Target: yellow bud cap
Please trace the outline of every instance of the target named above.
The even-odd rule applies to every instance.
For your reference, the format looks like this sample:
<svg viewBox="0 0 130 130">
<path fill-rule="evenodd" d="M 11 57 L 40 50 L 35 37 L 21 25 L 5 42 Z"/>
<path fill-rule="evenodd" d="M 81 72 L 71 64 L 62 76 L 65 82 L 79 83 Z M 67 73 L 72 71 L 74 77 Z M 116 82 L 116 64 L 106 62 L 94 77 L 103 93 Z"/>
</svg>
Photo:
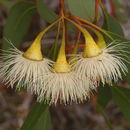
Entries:
<svg viewBox="0 0 130 130">
<path fill-rule="evenodd" d="M 103 36 L 100 32 L 93 28 L 90 28 L 93 30 L 97 37 L 98 38 L 96 44 L 97 42 L 98 47 L 102 49 L 106 47 L 106 43 Z"/>
<path fill-rule="evenodd" d="M 89 58 L 97 56 L 101 54 L 102 52 L 100 48 L 95 44 L 97 43 L 91 43 L 93 42 L 89 43 L 87 41 L 87 45 L 86 43 L 83 54 L 83 57 L 85 57 Z"/>
<path fill-rule="evenodd" d="M 83 57 L 87 57 L 88 58 L 97 56 L 102 53 L 102 50 L 98 47 L 96 43 L 89 32 L 84 28 L 78 24 L 72 21 L 71 22 L 83 33 L 85 40 L 85 46 L 83 54 Z"/>
<path fill-rule="evenodd" d="M 70 66 L 67 61 L 65 53 L 65 29 L 64 20 L 62 21 L 63 23 L 63 36 L 61 45 L 58 56 L 56 62 L 54 66 L 54 72 L 61 73 L 65 73 L 70 72 Z"/>
<path fill-rule="evenodd" d="M 97 44 L 100 49 L 102 49 L 106 47 L 106 43 L 103 36 L 101 32 L 91 26 L 87 25 L 86 26 L 90 29 L 96 34 L 97 38 L 96 44 Z"/>
<path fill-rule="evenodd" d="M 106 43 L 104 39 L 101 39 L 97 41 L 97 45 L 100 46 L 98 47 L 102 49 L 106 47 Z"/>
<path fill-rule="evenodd" d="M 70 65 L 67 63 L 66 58 L 62 57 L 60 57 L 56 62 L 54 66 L 54 71 L 58 73 L 65 73 L 70 71 Z"/>
<path fill-rule="evenodd" d="M 27 59 L 39 61 L 43 60 L 43 57 L 41 49 L 41 43 L 40 42 L 44 34 L 50 29 L 58 22 L 61 20 L 60 18 L 58 19 L 51 24 L 38 34 L 38 35 L 32 44 L 23 55 L 23 56 L 27 58 Z"/>
<path fill-rule="evenodd" d="M 27 59 L 34 60 L 38 61 L 43 60 L 43 56 L 41 50 L 41 48 L 40 41 L 39 41 L 36 39 L 32 44 L 23 55 L 23 56 L 27 58 Z"/>
<path fill-rule="evenodd" d="M 83 54 L 83 57 L 88 57 L 88 58 L 97 56 L 101 54 L 102 52 L 102 51 L 98 46 L 92 37 L 87 30 L 84 30 L 83 32 L 85 39 L 85 46 Z"/>
<path fill-rule="evenodd" d="M 54 66 L 54 71 L 58 73 L 65 73 L 70 71 L 70 66 L 67 61 L 65 53 L 65 40 L 63 37 L 62 41 L 58 56 L 56 62 Z"/>
<path fill-rule="evenodd" d="M 41 32 L 40 32 L 34 41 L 31 45 L 23 55 L 25 57 L 29 59 L 39 61 L 43 60 L 43 57 L 41 49 L 41 43 L 40 42 L 44 34 L 50 27 L 49 25 L 47 28 L 46 28 Z"/>
</svg>

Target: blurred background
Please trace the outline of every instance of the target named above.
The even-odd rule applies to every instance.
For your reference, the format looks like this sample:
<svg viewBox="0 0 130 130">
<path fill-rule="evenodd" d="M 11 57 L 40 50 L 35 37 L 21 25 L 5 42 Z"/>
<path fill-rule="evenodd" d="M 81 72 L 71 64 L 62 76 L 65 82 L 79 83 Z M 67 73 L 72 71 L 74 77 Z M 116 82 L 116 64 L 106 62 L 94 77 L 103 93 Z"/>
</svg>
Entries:
<svg viewBox="0 0 130 130">
<path fill-rule="evenodd" d="M 77 105 L 77 104 L 68 105 L 64 106 L 59 104 L 55 106 L 51 106 L 50 108 L 52 120 L 54 130 L 109 130 L 105 119 L 103 115 L 96 110 L 96 99 L 94 96 L 90 101 L 84 102 L 84 104 Z M 0 130 L 19 130 L 23 123 L 32 105 L 36 100 L 36 97 L 31 95 L 31 94 L 24 91 L 16 92 L 14 89 L 8 88 L 2 84 L 1 83 L 0 90 Z M 130 0 L 103 0 L 104 4 L 108 12 L 116 18 L 120 23 L 123 28 L 125 35 L 129 40 L 130 38 Z M 110 101 L 105 110 L 105 115 L 111 123 L 113 126 L 115 130 L 130 130 L 130 124 L 124 117 L 119 107 L 112 101 Z M 25 39 L 20 45 L 21 50 L 23 50 L 27 48 L 31 42 L 42 28 L 46 26 L 48 24 L 37 14 L 36 13 L 30 24 L 30 26 L 27 37 Z M 6 25 L 6 21 L 9 15 L 10 10 L 16 2 L 21 1 L 19 0 L 0 0 L 0 47 L 4 46 L 3 45 L 3 40 L 2 40 L 4 36 L 3 33 L 4 26 Z M 58 12 L 58 0 L 45 0 L 46 4 L 52 9 L 57 12 Z M 46 43 L 48 43 L 52 40 L 49 38 L 50 36 L 53 41 L 54 33 L 55 32 L 50 32 L 52 33 L 47 34 Z M 130 86 L 126 84 L 126 88 L 130 88 Z M 27 1 L 31 1 L 35 2 L 35 0 L 25 0 Z M 0 79 L 2 82 L 2 76 L 1 74 L 1 79 Z M 102 19 L 98 21 L 100 23 Z"/>
</svg>

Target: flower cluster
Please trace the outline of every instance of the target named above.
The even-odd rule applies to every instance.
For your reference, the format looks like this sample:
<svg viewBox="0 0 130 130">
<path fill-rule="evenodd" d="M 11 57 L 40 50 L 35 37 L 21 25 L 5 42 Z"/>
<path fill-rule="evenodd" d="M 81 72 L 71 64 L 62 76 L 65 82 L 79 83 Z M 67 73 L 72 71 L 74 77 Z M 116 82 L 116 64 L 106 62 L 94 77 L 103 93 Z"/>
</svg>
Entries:
<svg viewBox="0 0 130 130">
<path fill-rule="evenodd" d="M 33 93 L 37 95 L 37 101 L 40 102 L 44 101 L 50 104 L 55 104 L 58 102 L 66 104 L 74 102 L 80 103 L 89 98 L 92 91 L 97 89 L 100 84 L 105 85 L 106 83 L 112 85 L 113 82 L 118 82 L 119 79 L 122 79 L 122 74 L 126 74 L 128 71 L 126 66 L 124 62 L 125 60 L 125 55 L 127 46 L 124 46 L 125 43 L 122 43 L 115 41 L 107 45 L 104 39 L 102 34 L 97 30 L 93 28 L 90 29 L 95 33 L 97 37 L 96 42 L 91 35 L 85 28 L 73 21 L 69 20 L 80 30 L 83 35 L 85 40 L 85 44 L 83 52 L 79 53 L 74 53 L 68 60 L 66 56 L 65 47 L 66 49 L 65 31 L 66 31 L 64 23 L 65 19 L 64 18 L 60 18 L 46 28 L 41 32 L 38 35 L 34 41 L 28 49 L 24 52 L 22 52 L 12 45 L 12 49 L 7 51 L 3 51 L 1 58 L 2 62 L 0 64 L 0 73 L 4 77 L 3 81 L 6 85 L 20 89 L 21 87 L 25 87 Z M 41 50 L 41 40 L 44 34 L 58 22 L 62 23 L 62 40 L 59 51 L 56 61 L 53 61 L 48 58 L 45 58 Z"/>
</svg>

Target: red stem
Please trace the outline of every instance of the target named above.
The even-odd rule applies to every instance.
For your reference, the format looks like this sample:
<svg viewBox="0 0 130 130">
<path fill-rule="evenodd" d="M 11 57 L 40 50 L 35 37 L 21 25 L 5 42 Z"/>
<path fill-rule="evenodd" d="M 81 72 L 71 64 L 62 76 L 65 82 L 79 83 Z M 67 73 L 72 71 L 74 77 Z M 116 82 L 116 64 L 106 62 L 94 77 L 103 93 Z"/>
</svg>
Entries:
<svg viewBox="0 0 130 130">
<path fill-rule="evenodd" d="M 110 0 L 111 11 L 111 15 L 115 17 L 116 17 L 115 8 L 115 6 L 112 0 Z"/>
<path fill-rule="evenodd" d="M 94 0 L 96 1 L 95 6 L 95 21 L 97 21 L 99 11 L 98 8 L 99 4 L 99 0 Z"/>
<path fill-rule="evenodd" d="M 64 4 L 64 0 L 59 0 L 59 2 L 60 14 L 62 16 L 64 16 L 65 11 Z"/>
</svg>

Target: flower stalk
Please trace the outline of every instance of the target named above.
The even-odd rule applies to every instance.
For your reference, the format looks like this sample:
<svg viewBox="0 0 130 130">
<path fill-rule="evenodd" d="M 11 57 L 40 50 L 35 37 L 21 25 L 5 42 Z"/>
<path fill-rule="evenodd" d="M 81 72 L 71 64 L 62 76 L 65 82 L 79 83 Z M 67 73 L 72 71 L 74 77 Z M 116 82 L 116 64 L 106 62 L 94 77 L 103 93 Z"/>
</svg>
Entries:
<svg viewBox="0 0 130 130">
<path fill-rule="evenodd" d="M 109 36 L 109 39 L 113 40 L 112 36 L 107 33 L 108 32 L 103 29 L 90 22 L 85 20 L 72 15 L 70 15 L 70 17 L 77 21 L 79 21 L 89 25 L 90 26 L 91 26 L 96 29 L 100 31 L 106 35 L 108 38 Z M 71 20 L 69 19 L 65 17 L 66 19 Z"/>
<path fill-rule="evenodd" d="M 34 60 L 39 61 L 43 60 L 43 56 L 41 50 L 41 42 L 40 42 L 44 34 L 50 29 L 58 22 L 62 19 L 60 18 L 58 19 L 50 25 L 44 29 L 44 30 L 40 32 L 34 41 L 31 45 L 27 50 L 28 51 L 24 52 L 23 56 L 28 59 L 32 60 L 36 61 Z"/>
<path fill-rule="evenodd" d="M 78 24 L 69 19 L 66 19 L 69 21 L 73 24 L 83 33 L 85 40 L 85 47 L 83 53 L 83 57 L 87 57 L 88 58 L 97 56 L 102 53 L 101 49 L 97 46 L 94 40 L 88 31 L 84 28 Z"/>
<path fill-rule="evenodd" d="M 96 44 L 100 47 L 98 48 L 101 48 L 102 49 L 106 47 L 107 45 L 103 36 L 101 33 L 101 32 L 94 28 L 90 26 L 86 25 L 85 26 L 90 29 L 96 34 L 97 38 Z"/>
<path fill-rule="evenodd" d="M 65 28 L 64 19 L 62 19 L 63 27 L 63 32 L 62 41 L 58 56 L 56 62 L 54 66 L 54 71 L 59 73 L 63 73 L 71 71 L 70 70 L 69 63 L 68 65 L 65 53 Z"/>
</svg>

